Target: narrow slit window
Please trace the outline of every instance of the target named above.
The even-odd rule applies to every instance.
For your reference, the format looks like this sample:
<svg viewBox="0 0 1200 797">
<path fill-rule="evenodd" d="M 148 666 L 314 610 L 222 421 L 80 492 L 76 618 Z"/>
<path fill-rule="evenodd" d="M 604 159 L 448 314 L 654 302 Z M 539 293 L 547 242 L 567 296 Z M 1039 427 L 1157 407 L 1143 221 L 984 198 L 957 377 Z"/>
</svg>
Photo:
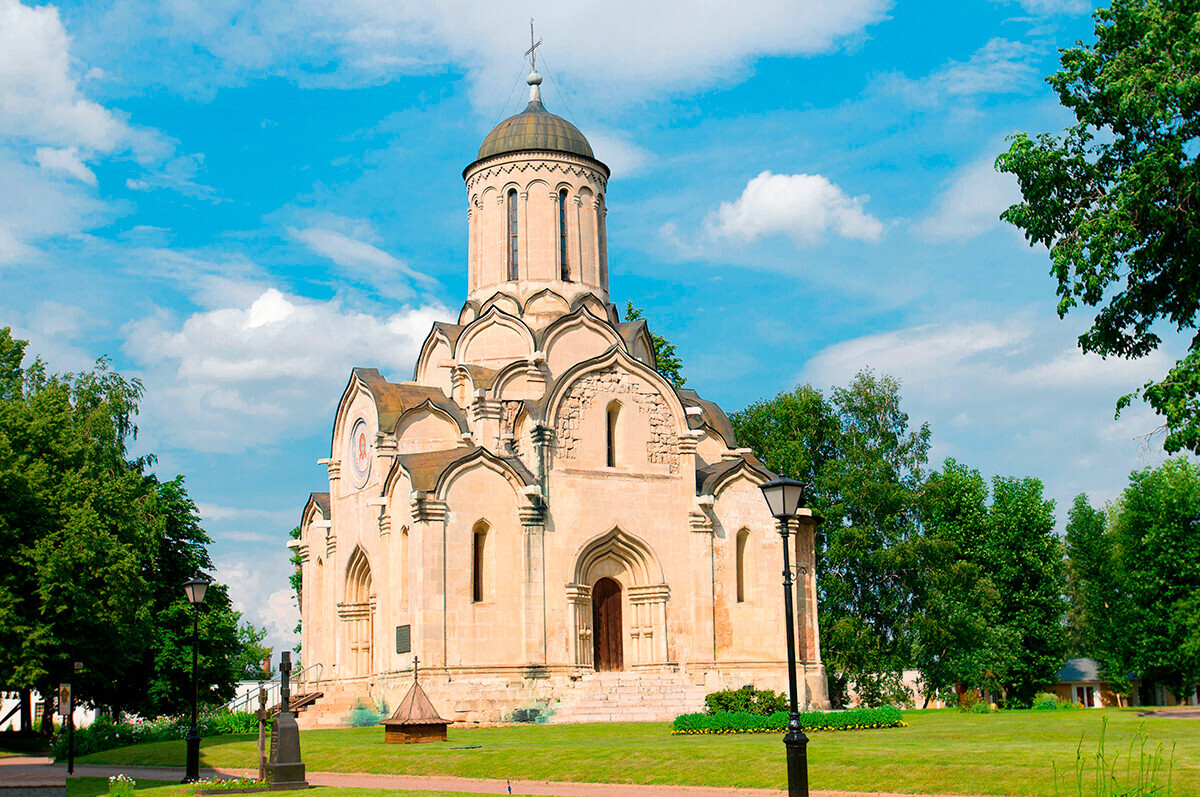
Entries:
<svg viewBox="0 0 1200 797">
<path fill-rule="evenodd" d="M 746 550 L 749 534 L 748 530 L 743 530 L 737 535 L 736 548 L 736 600 L 739 604 L 745 602 L 746 560 Z"/>
<path fill-rule="evenodd" d="M 482 523 L 476 525 L 473 534 L 472 569 L 472 602 L 480 602 L 484 600 L 484 588 L 485 552 L 487 532 L 487 525 Z"/>
<path fill-rule="evenodd" d="M 513 281 L 518 280 L 518 255 L 519 249 L 518 226 L 518 209 L 517 194 L 516 190 L 510 190 L 508 194 L 507 206 L 508 232 L 508 280 Z"/>
<path fill-rule="evenodd" d="M 606 465 L 611 468 L 617 466 L 618 428 L 620 406 L 619 402 L 613 402 L 607 407 L 606 420 Z"/>
<path fill-rule="evenodd" d="M 561 277 L 562 281 L 570 281 L 570 272 L 568 258 L 567 211 L 568 190 L 562 188 L 558 195 L 559 250 Z"/>
</svg>

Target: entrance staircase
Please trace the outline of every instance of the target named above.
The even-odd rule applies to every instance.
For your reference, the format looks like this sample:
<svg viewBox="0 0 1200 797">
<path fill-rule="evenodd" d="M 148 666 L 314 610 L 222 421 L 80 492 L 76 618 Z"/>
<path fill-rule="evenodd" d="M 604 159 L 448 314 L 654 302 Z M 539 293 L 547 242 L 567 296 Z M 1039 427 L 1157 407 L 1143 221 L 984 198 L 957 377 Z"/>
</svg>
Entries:
<svg viewBox="0 0 1200 797">
<path fill-rule="evenodd" d="M 322 728 L 345 727 L 347 715 L 356 707 L 365 706 L 372 709 L 377 708 L 369 695 L 363 695 L 365 690 L 361 684 L 344 685 L 327 682 L 321 685 L 321 692 L 316 693 L 320 700 L 313 700 L 308 703 L 310 710 L 296 715 L 297 725 L 303 730 Z M 297 698 L 293 698 L 294 706 Z"/>
<path fill-rule="evenodd" d="M 556 723 L 655 721 L 670 721 L 680 714 L 702 711 L 707 690 L 704 686 L 692 684 L 685 674 L 674 672 L 637 673 L 633 672 L 598 672 L 584 675 L 562 698 L 549 722 Z"/>
</svg>

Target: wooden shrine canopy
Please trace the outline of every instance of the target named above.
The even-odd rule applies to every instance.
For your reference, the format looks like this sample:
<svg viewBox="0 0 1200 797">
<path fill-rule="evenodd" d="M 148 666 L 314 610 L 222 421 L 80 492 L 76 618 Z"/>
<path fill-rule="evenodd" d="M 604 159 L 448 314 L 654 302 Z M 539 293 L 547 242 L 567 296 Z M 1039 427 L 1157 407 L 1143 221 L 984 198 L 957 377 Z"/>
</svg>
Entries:
<svg viewBox="0 0 1200 797">
<path fill-rule="evenodd" d="M 414 743 L 447 740 L 446 733 L 447 726 L 451 721 L 441 717 L 421 687 L 414 671 L 414 682 L 391 717 L 380 722 L 385 726 L 385 743 Z"/>
</svg>

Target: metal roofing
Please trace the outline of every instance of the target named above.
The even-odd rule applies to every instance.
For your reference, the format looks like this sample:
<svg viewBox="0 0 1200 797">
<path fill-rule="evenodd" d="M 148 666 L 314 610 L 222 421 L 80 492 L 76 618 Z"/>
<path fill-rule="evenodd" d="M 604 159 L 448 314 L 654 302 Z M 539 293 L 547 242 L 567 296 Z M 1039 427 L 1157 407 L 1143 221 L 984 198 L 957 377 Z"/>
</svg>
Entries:
<svg viewBox="0 0 1200 797">
<path fill-rule="evenodd" d="M 544 150 L 569 153 L 595 160 L 595 156 L 589 143 L 577 127 L 559 116 L 549 113 L 538 98 L 530 101 L 523 111 L 503 121 L 492 130 L 482 143 L 476 160 L 507 153 L 532 150 Z"/>
<path fill-rule="evenodd" d="M 1056 677 L 1056 681 L 1065 683 L 1078 682 L 1097 682 L 1106 680 L 1100 675 L 1098 662 L 1090 658 L 1079 657 L 1067 659 L 1064 666 L 1058 673 Z"/>
</svg>

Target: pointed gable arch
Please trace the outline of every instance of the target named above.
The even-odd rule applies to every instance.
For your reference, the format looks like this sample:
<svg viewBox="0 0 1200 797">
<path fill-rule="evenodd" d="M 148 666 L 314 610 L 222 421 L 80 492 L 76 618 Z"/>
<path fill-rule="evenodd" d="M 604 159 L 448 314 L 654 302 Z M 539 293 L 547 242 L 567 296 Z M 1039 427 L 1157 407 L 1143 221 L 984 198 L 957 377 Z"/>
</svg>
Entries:
<svg viewBox="0 0 1200 797">
<path fill-rule="evenodd" d="M 477 317 L 481 317 L 494 307 L 503 312 L 513 316 L 519 316 L 521 313 L 521 304 L 518 299 L 507 293 L 503 292 L 497 292 L 483 302 L 478 312 Z"/>
<path fill-rule="evenodd" d="M 571 313 L 557 320 L 544 330 L 540 336 L 540 349 L 545 352 L 547 365 L 552 375 L 562 374 L 574 364 L 599 356 L 613 346 L 625 347 L 625 343 L 612 327 L 580 306 Z"/>
<path fill-rule="evenodd" d="M 545 402 L 545 419 L 554 427 L 557 456 L 572 459 L 574 448 L 584 436 L 584 430 L 578 427 L 580 416 L 590 410 L 590 405 L 597 396 L 615 393 L 622 396 L 638 414 L 646 416 L 651 432 L 646 444 L 649 462 L 669 465 L 673 473 L 677 468 L 680 454 L 679 437 L 689 431 L 685 411 L 672 385 L 653 369 L 633 358 L 619 346 L 615 345 L 602 355 L 575 365 L 556 380 Z"/>
<path fill-rule="evenodd" d="M 463 435 L 468 429 L 464 418 L 455 416 L 427 398 L 424 402 L 403 412 L 398 419 L 394 428 L 398 453 L 412 453 L 458 447 L 463 445 Z"/>
<path fill-rule="evenodd" d="M 380 429 L 380 408 L 375 389 L 379 383 L 386 382 L 376 369 L 355 368 L 338 404 L 331 438 L 330 455 L 333 460 L 340 460 L 347 449 L 351 426 L 361 419 L 366 423 L 368 440 L 373 440 Z"/>
<path fill-rule="evenodd" d="M 422 385 L 440 387 L 447 395 L 451 395 L 452 383 L 448 362 L 453 360 L 455 343 L 460 336 L 463 328 L 456 325 L 434 324 L 422 345 L 414 370 L 414 381 Z"/>
<path fill-rule="evenodd" d="M 710 495 L 717 499 L 727 490 L 741 480 L 756 488 L 770 479 L 775 478 L 774 474 L 756 462 L 751 462 L 743 458 L 725 461 L 697 470 L 697 495 Z"/>
<path fill-rule="evenodd" d="M 454 359 L 459 362 L 496 367 L 506 365 L 516 359 L 525 359 L 531 357 L 535 351 L 534 337 L 531 331 L 520 319 L 493 306 L 485 311 L 462 332 L 454 348 Z"/>
<path fill-rule="evenodd" d="M 491 386 L 490 397 L 496 400 L 512 401 L 537 400 L 544 396 L 549 375 L 543 361 L 537 360 L 535 355 L 535 361 L 518 360 L 499 370 Z"/>
<path fill-rule="evenodd" d="M 521 314 L 526 323 L 535 328 L 543 328 L 555 320 L 571 311 L 569 303 L 558 293 L 552 289 L 546 288 L 534 294 L 525 303 Z"/>
<path fill-rule="evenodd" d="M 453 462 L 443 469 L 432 490 L 439 500 L 445 500 L 455 481 L 464 474 L 480 469 L 485 469 L 498 475 L 508 483 L 523 504 L 530 498 L 525 489 L 536 486 L 536 480 L 519 462 L 515 462 L 508 458 L 500 458 L 484 448 L 477 448 L 468 454 Z"/>
</svg>

